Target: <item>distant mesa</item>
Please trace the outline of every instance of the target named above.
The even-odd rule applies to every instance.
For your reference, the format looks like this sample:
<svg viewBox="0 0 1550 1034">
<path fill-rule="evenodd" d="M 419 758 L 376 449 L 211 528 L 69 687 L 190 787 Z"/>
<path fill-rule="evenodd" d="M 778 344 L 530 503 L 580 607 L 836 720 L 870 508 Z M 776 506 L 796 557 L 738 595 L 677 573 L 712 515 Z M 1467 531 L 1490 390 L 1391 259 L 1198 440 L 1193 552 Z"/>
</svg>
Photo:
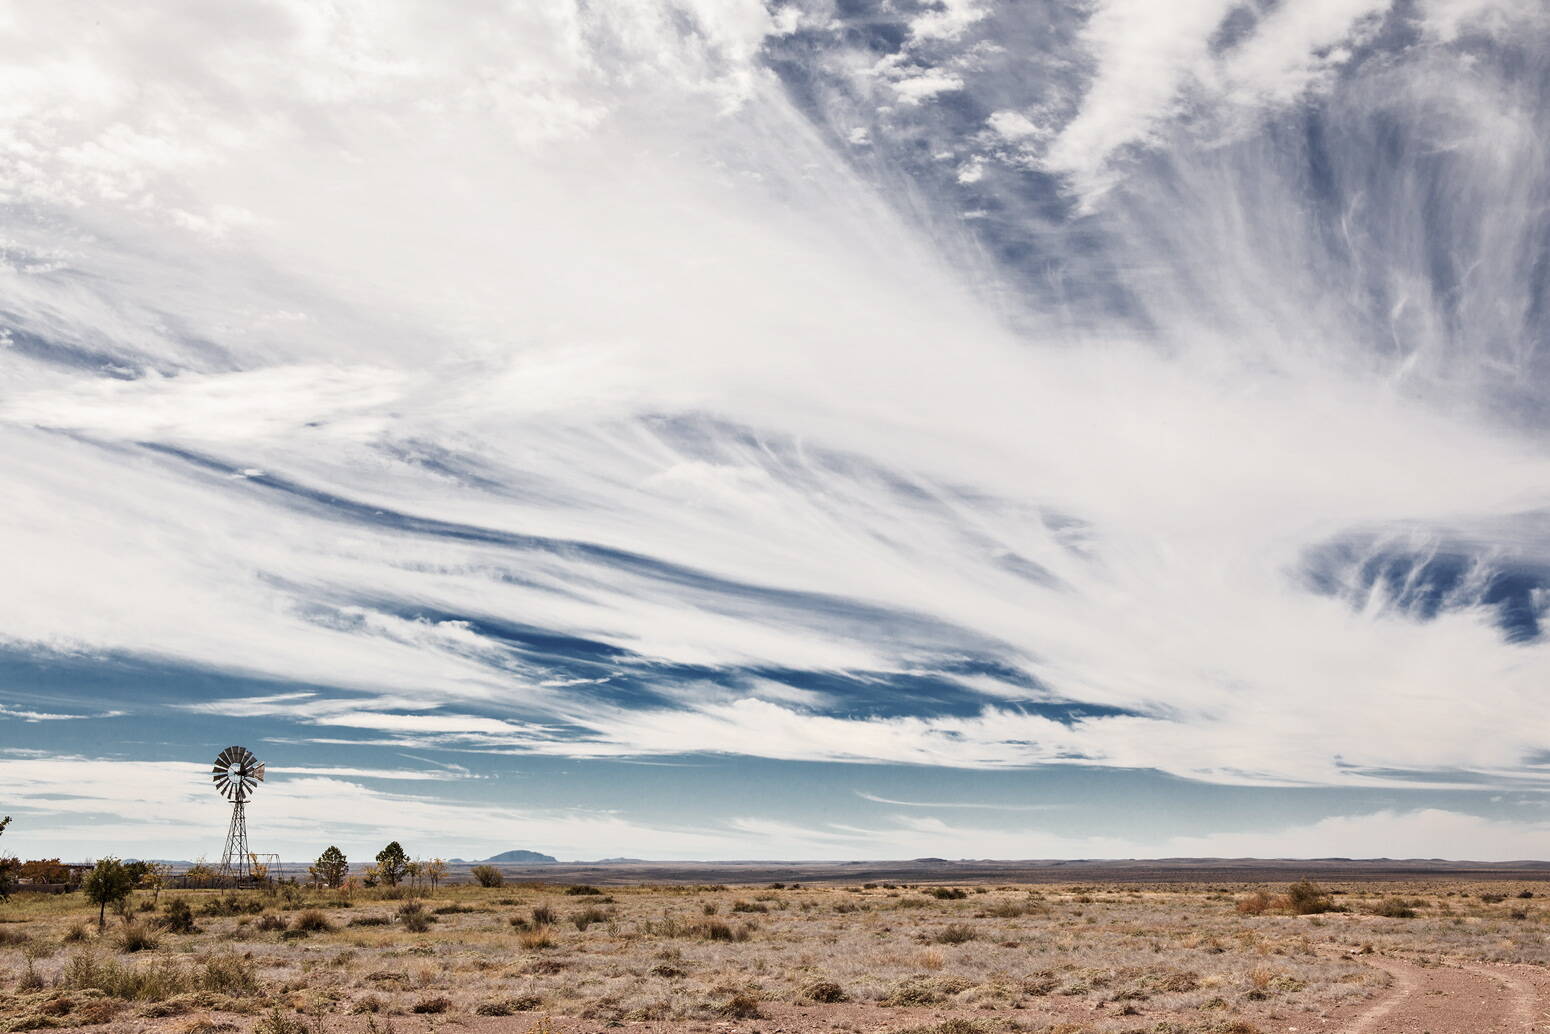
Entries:
<svg viewBox="0 0 1550 1034">
<path fill-rule="evenodd" d="M 510 850 L 490 857 L 484 860 L 486 862 L 501 863 L 555 863 L 558 859 L 549 855 L 527 850 Z"/>
<path fill-rule="evenodd" d="M 594 864 L 644 864 L 648 861 L 642 858 L 626 857 L 610 857 L 597 860 Z"/>
</svg>

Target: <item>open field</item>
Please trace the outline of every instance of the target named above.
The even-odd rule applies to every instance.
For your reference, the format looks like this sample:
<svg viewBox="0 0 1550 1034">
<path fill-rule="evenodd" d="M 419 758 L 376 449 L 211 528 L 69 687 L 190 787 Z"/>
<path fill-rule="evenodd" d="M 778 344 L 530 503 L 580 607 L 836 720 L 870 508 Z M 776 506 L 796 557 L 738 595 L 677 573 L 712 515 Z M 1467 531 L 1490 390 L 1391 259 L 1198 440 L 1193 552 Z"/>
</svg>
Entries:
<svg viewBox="0 0 1550 1034">
<path fill-rule="evenodd" d="M 647 1032 L 917 1032 L 921 1034 L 1248 1034 L 1252 1032 L 1529 1031 L 1541 1013 L 1550 953 L 1550 882 L 1326 882 L 1325 914 L 1292 915 L 1286 884 L 983 884 L 665 885 L 570 888 L 557 884 L 460 885 L 411 893 L 402 889 L 163 892 L 156 910 L 145 891 L 99 935 L 94 911 L 77 895 L 17 895 L 0 912 L 0 1031 L 79 1027 L 105 1032 L 170 1031 L 180 1034 L 426 1031 L 591 1031 L 620 1026 Z M 169 904 L 190 904 L 196 931 L 169 930 Z"/>
</svg>

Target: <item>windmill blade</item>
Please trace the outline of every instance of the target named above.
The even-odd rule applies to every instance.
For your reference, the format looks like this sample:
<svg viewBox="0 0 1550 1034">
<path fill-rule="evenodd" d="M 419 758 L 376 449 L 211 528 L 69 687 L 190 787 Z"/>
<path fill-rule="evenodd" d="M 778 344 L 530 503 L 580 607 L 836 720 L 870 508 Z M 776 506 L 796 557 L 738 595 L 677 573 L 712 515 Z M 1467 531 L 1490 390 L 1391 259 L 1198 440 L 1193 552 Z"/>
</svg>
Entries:
<svg viewBox="0 0 1550 1034">
<path fill-rule="evenodd" d="M 265 781 L 265 763 L 259 762 L 252 772 L 252 777 L 260 782 Z"/>
</svg>

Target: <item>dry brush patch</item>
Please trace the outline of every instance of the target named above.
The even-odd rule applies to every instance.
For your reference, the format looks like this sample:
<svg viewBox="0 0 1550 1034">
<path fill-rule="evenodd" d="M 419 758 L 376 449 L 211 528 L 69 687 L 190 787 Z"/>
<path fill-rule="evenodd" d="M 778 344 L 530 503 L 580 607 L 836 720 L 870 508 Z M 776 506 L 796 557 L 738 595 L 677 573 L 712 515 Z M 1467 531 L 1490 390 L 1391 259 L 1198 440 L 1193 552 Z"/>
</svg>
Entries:
<svg viewBox="0 0 1550 1034">
<path fill-rule="evenodd" d="M 81 899 L 16 897 L 0 913 L 0 1032 L 133 1019 L 154 1027 L 233 1023 L 246 1032 L 275 1019 L 364 1031 L 365 1025 L 533 1015 L 558 1023 L 763 1024 L 898 1030 L 966 1034 L 1060 1029 L 1219 1031 L 1265 1023 L 1268 1016 L 1321 1018 L 1348 1011 L 1387 979 L 1346 952 L 1362 949 L 1486 960 L 1550 961 L 1550 891 L 1534 885 L 1491 891 L 1464 884 L 1299 887 L 1195 886 L 1027 886 L 573 887 L 505 884 L 440 887 L 434 893 L 316 892 L 163 895 L 160 908 L 97 932 Z M 1321 898 L 1342 911 L 1298 909 Z"/>
</svg>

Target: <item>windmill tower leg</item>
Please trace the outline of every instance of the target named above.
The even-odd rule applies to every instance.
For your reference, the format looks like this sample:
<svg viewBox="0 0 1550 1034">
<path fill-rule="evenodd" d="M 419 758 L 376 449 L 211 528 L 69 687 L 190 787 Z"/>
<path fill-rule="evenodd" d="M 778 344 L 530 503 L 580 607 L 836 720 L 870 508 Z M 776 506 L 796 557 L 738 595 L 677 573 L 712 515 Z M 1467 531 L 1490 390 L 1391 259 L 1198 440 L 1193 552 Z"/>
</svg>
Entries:
<svg viewBox="0 0 1550 1034">
<path fill-rule="evenodd" d="M 226 840 L 220 871 L 221 882 L 239 883 L 251 875 L 245 817 L 245 801 L 239 800 L 234 802 L 232 816 Z"/>
</svg>

